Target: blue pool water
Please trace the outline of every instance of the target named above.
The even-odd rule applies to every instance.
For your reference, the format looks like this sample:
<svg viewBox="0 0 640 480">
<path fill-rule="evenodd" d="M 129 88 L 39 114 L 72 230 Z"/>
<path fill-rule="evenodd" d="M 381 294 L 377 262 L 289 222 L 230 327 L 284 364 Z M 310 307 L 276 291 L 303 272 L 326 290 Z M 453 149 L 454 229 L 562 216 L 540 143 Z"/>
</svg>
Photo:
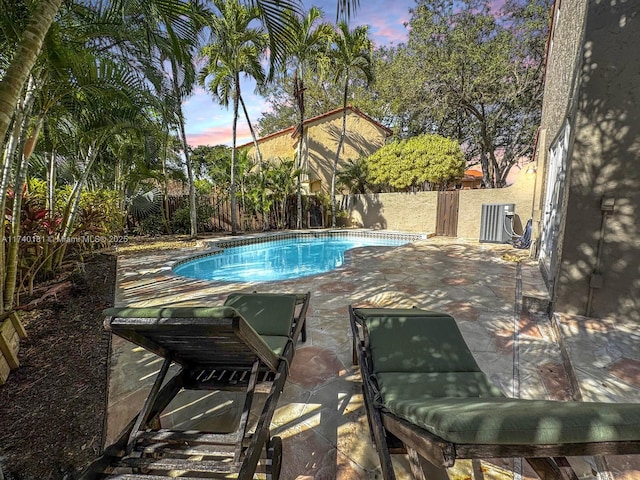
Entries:
<svg viewBox="0 0 640 480">
<path fill-rule="evenodd" d="M 287 280 L 327 272 L 344 264 L 344 252 L 355 247 L 370 246 L 398 246 L 408 243 L 408 240 L 368 237 L 335 237 L 315 238 L 295 238 L 284 240 L 265 242 L 242 246 L 227 248 L 222 253 L 199 258 L 180 264 L 173 269 L 174 273 L 187 277 L 206 280 L 238 281 L 245 282 Z"/>
</svg>

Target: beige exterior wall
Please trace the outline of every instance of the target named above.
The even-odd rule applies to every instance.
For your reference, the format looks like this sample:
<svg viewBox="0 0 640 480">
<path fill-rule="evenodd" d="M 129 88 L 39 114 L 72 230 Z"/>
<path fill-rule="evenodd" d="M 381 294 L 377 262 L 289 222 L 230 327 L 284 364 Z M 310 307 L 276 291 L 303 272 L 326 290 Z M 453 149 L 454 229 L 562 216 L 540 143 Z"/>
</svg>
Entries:
<svg viewBox="0 0 640 480">
<path fill-rule="evenodd" d="M 541 129 L 546 133 L 546 140 L 540 148 L 545 154 L 559 131 L 564 118 L 568 118 L 572 128 L 567 165 L 566 195 L 562 210 L 562 220 L 557 251 L 559 256 L 551 293 L 555 311 L 584 315 L 602 318 L 623 316 L 640 322 L 640 179 L 640 84 L 637 79 L 640 68 L 640 50 L 637 46 L 640 30 L 636 2 L 599 2 L 579 0 L 563 0 L 553 34 L 553 46 L 549 53 Z M 544 201 L 544 189 L 537 194 L 535 203 L 540 209 Z M 602 208 L 603 200 L 614 203 L 612 212 Z M 546 165 L 542 162 L 538 171 L 543 171 Z M 557 110 L 565 109 L 562 117 Z"/>
<path fill-rule="evenodd" d="M 295 155 L 296 143 L 296 139 L 291 137 L 292 130 L 285 133 L 267 139 L 259 143 L 260 152 L 264 161 L 270 161 L 276 159 L 293 159 Z M 249 155 L 255 156 L 255 146 L 252 145 L 249 150 Z"/>
<path fill-rule="evenodd" d="M 304 169 L 312 185 L 311 192 L 321 191 L 325 193 L 330 193 L 333 165 L 342 127 L 342 110 L 331 115 L 325 116 L 320 116 L 317 120 L 307 123 L 305 127 L 305 141 L 303 147 Z M 388 135 L 387 130 L 350 109 L 347 112 L 346 130 L 347 132 L 340 158 L 339 168 L 345 164 L 347 160 L 353 160 L 373 153 L 383 146 Z M 268 161 L 280 158 L 294 159 L 298 141 L 292 137 L 293 129 L 289 129 L 278 134 L 261 139 L 259 143 L 263 160 Z M 250 155 L 255 155 L 255 146 L 249 146 Z"/>
<path fill-rule="evenodd" d="M 349 196 L 349 216 L 352 226 L 408 232 L 423 233 L 434 233 L 436 224 L 437 192 L 419 192 L 415 193 L 387 193 Z"/>
<path fill-rule="evenodd" d="M 391 193 L 347 196 L 343 201 L 348 207 L 351 226 L 431 234 L 436 232 L 437 203 L 438 192 L 401 193 Z M 515 211 L 514 230 L 520 235 L 529 217 L 532 207 L 535 178 L 535 173 L 531 171 L 522 171 L 512 186 L 501 189 L 459 190 L 458 238 L 478 240 L 480 236 L 481 210 L 483 204 L 512 203 L 516 204 Z"/>
<path fill-rule="evenodd" d="M 579 89 L 583 35 L 583 30 L 587 9 L 587 3 L 583 0 L 563 0 L 554 14 L 553 25 L 553 34 L 549 42 L 545 78 L 544 97 L 542 111 L 542 119 L 539 134 L 536 153 L 537 171 L 541 173 L 536 183 L 536 192 L 532 214 L 534 229 L 534 238 L 539 237 L 544 206 L 544 197 L 546 185 L 545 173 L 548 160 L 548 151 L 550 146 L 560 132 L 566 118 L 571 117 L 575 107 L 575 98 Z"/>
<path fill-rule="evenodd" d="M 533 203 L 533 196 L 536 177 L 535 172 L 522 170 L 519 175 L 516 182 L 509 187 L 498 189 L 487 189 L 465 190 L 460 191 L 459 200 L 458 225 L 457 237 L 479 240 L 482 206 L 484 204 L 502 204 L 511 203 L 515 204 L 514 230 L 520 235 L 530 216 Z"/>
</svg>

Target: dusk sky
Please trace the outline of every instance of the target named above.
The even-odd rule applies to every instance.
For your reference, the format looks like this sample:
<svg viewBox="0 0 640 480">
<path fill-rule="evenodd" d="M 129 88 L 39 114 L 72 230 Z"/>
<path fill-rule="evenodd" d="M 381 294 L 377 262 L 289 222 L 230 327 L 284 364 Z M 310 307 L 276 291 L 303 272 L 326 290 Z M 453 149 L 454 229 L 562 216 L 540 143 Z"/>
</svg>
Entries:
<svg viewBox="0 0 640 480">
<path fill-rule="evenodd" d="M 191 146 L 224 144 L 231 145 L 232 139 L 231 131 L 232 117 L 231 104 L 228 110 L 216 103 L 210 94 L 206 93 L 201 87 L 197 87 L 194 95 L 184 103 L 184 109 L 188 142 Z M 350 22 L 350 28 L 365 24 L 369 25 L 369 34 L 375 46 L 401 43 L 407 41 L 407 30 L 403 24 L 409 20 L 409 9 L 415 5 L 415 0 L 363 0 Z M 241 89 L 253 125 L 268 107 L 262 98 L 254 94 L 255 84 L 243 82 Z M 336 17 L 336 0 L 303 0 L 304 11 L 315 5 L 324 11 L 326 21 L 334 22 Z M 240 115 L 238 122 L 238 145 L 252 140 L 244 115 Z"/>
</svg>

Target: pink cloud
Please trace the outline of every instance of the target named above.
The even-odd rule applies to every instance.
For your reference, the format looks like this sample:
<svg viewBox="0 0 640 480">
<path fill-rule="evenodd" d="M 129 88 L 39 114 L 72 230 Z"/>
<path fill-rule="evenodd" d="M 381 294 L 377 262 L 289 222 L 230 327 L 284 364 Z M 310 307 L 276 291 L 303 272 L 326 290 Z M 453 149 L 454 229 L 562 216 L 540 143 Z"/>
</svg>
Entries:
<svg viewBox="0 0 640 480">
<path fill-rule="evenodd" d="M 354 19 L 354 24 L 366 24 L 370 26 L 370 36 L 376 45 L 386 45 L 392 43 L 399 43 L 406 42 L 408 35 L 408 31 L 404 24 L 409 21 L 410 17 L 409 9 L 413 3 L 406 0 L 393 2 L 373 1 L 362 3 Z"/>
<path fill-rule="evenodd" d="M 203 132 L 187 134 L 187 139 L 188 143 L 192 148 L 200 145 L 209 145 L 213 146 L 218 145 L 226 145 L 231 146 L 232 142 L 232 137 L 231 124 L 229 127 L 219 128 L 209 128 L 202 131 Z M 237 129 L 237 137 L 236 144 L 240 145 L 251 140 L 251 136 L 250 131 L 247 125 L 238 124 Z"/>
<path fill-rule="evenodd" d="M 387 24 L 372 28 L 374 43 L 378 45 L 396 44 L 406 42 L 408 35 L 408 30 L 403 25 L 401 30 L 395 25 L 391 26 Z"/>
</svg>

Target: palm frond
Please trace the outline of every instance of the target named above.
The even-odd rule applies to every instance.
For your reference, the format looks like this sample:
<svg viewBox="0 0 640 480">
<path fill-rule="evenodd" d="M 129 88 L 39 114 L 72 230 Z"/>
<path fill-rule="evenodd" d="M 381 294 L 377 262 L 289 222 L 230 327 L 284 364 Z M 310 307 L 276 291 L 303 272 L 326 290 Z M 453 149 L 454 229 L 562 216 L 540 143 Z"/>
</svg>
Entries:
<svg viewBox="0 0 640 480">
<path fill-rule="evenodd" d="M 360 3 L 359 0 L 337 0 L 336 22 L 341 21 L 339 20 L 346 22 L 355 15 Z"/>
<path fill-rule="evenodd" d="M 128 196 L 125 201 L 131 214 L 138 218 L 143 218 L 161 211 L 160 203 L 162 199 L 162 195 L 160 191 L 156 186 L 151 189 L 146 191 L 140 189 L 133 194 Z"/>
<path fill-rule="evenodd" d="M 302 4 L 300 0 L 249 0 L 249 3 L 256 6 L 260 10 L 262 20 L 269 34 L 270 64 L 269 78 L 272 78 L 275 73 L 276 69 L 282 68 L 290 51 L 290 47 L 295 41 L 294 27 L 291 21 L 292 16 L 285 13 L 290 11 L 300 15 Z"/>
</svg>

